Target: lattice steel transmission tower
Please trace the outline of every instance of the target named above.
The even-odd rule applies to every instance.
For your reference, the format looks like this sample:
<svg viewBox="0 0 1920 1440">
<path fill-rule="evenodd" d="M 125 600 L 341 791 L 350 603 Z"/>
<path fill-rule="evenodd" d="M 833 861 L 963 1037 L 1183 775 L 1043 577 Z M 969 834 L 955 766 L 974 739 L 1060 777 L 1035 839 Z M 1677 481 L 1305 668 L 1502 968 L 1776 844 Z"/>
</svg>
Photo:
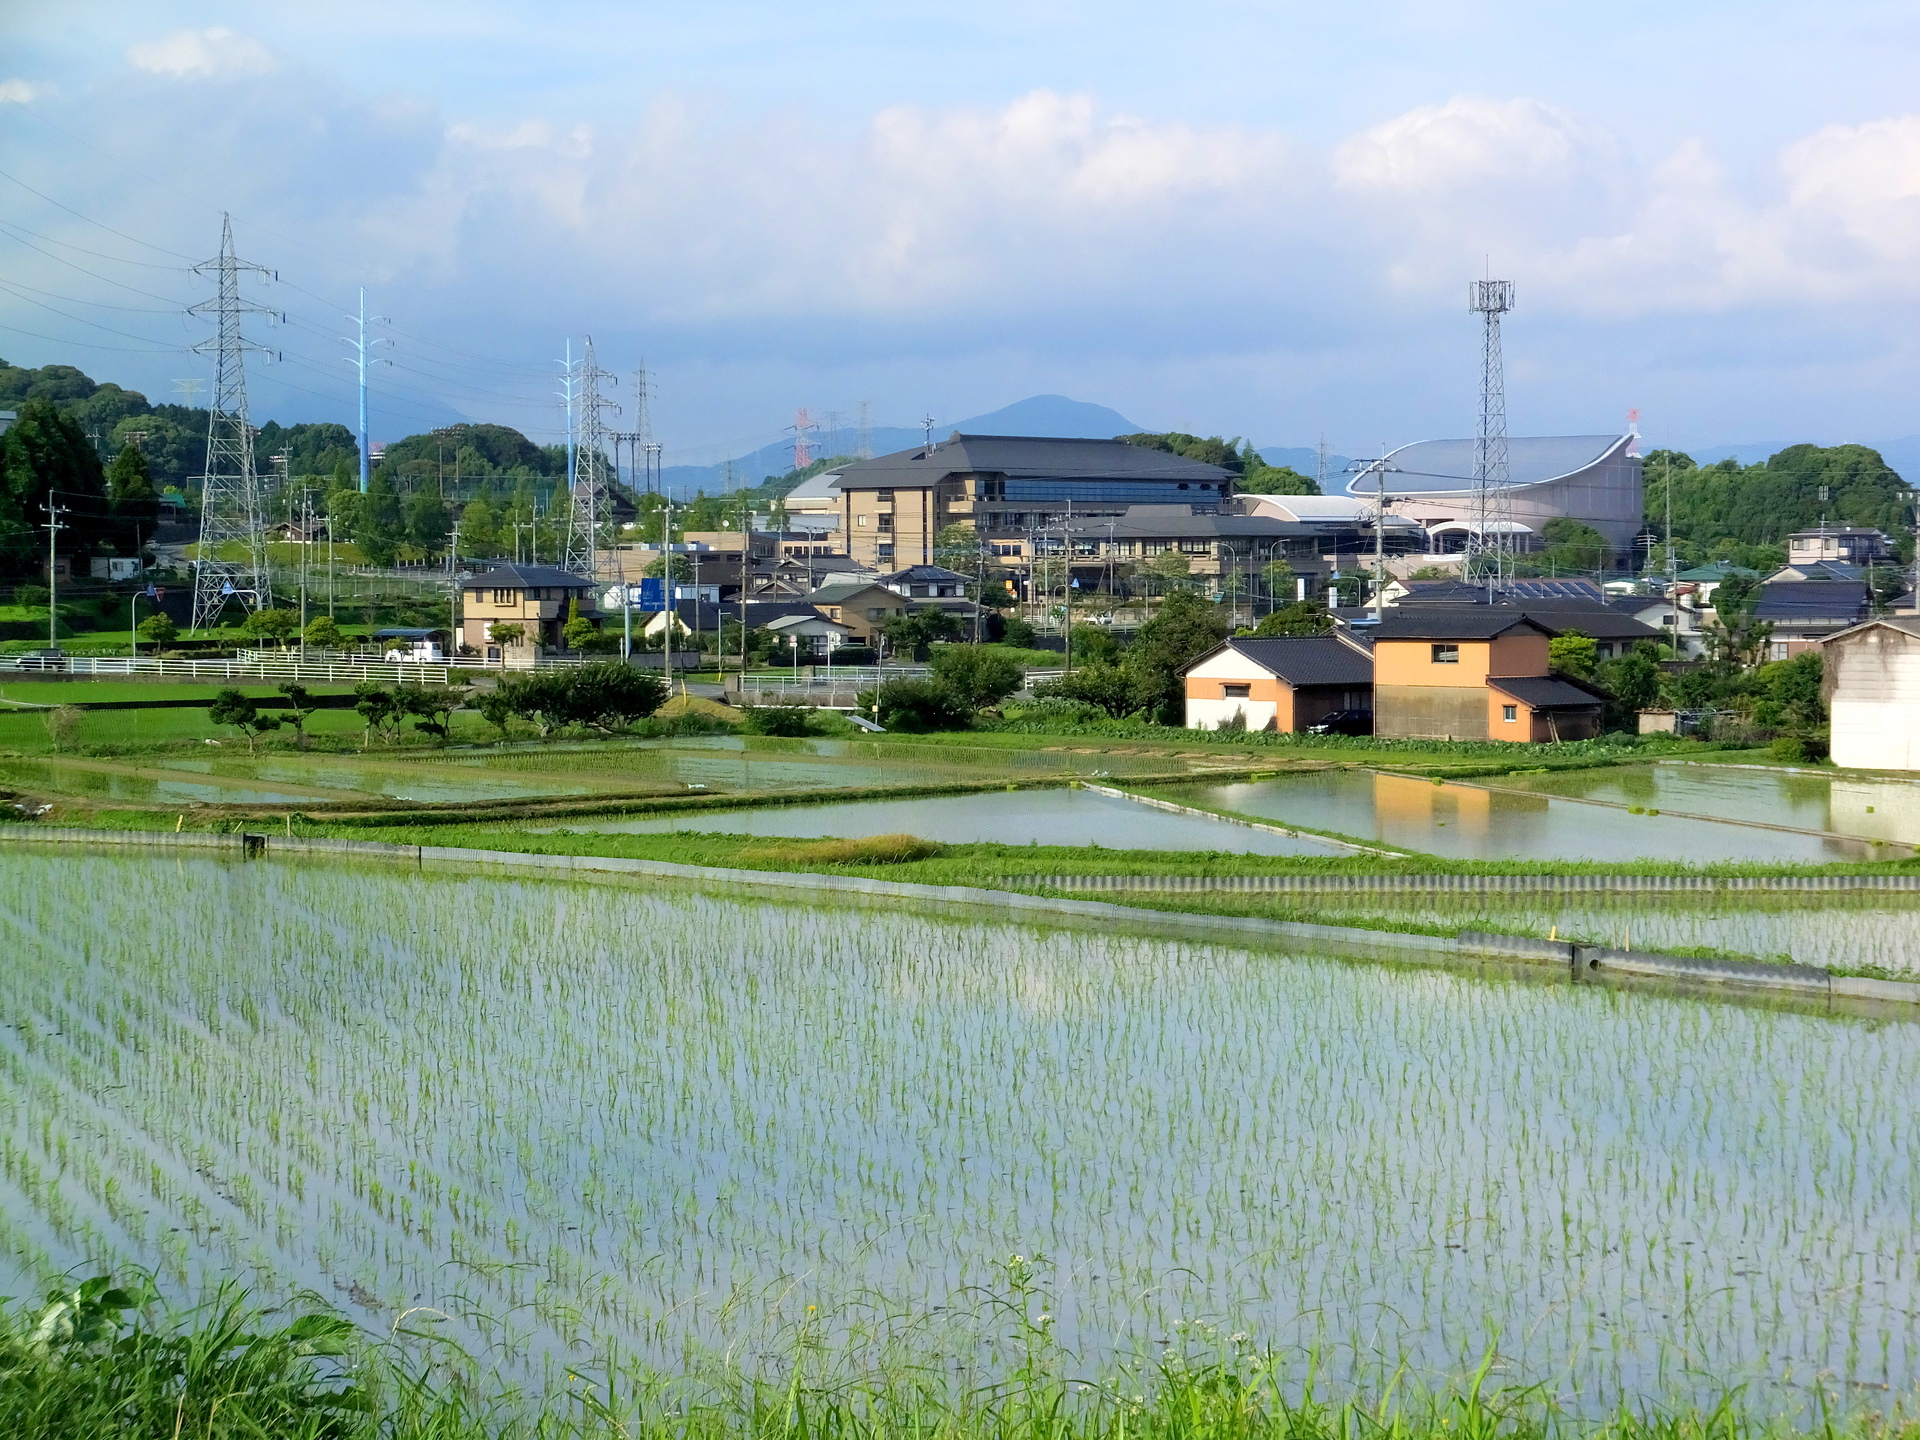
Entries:
<svg viewBox="0 0 1920 1440">
<path fill-rule="evenodd" d="M 869 459 L 873 458 L 869 401 L 861 400 L 857 406 L 857 440 L 855 455 L 857 459 Z"/>
<path fill-rule="evenodd" d="M 651 417 L 651 374 L 642 358 L 635 373 L 634 386 L 635 424 L 629 442 L 644 468 L 644 478 L 636 477 L 635 490 L 644 493 L 654 493 L 658 482 L 654 470 L 654 460 L 660 451 L 655 442 Z"/>
<path fill-rule="evenodd" d="M 1475 453 L 1475 524 L 1469 535 L 1462 577 L 1470 583 L 1485 582 L 1490 598 L 1505 587 L 1511 573 L 1514 549 L 1509 487 L 1509 464 L 1500 316 L 1514 308 L 1514 288 L 1511 282 L 1490 280 L 1470 282 L 1469 310 L 1483 317 L 1482 369 L 1479 423 Z"/>
<path fill-rule="evenodd" d="M 194 267 L 194 273 L 216 279 L 217 296 L 190 307 L 188 313 L 217 315 L 217 336 L 195 347 L 196 351 L 215 354 L 215 373 L 209 404 L 209 427 L 198 542 L 200 557 L 195 566 L 192 626 L 197 629 L 211 625 L 233 598 L 257 611 L 271 603 L 260 477 L 255 470 L 252 429 L 249 424 L 243 357 L 246 350 L 266 350 L 244 339 L 240 323 L 244 314 L 279 314 L 273 309 L 241 300 L 239 280 L 244 271 L 277 280 L 276 272 L 235 258 L 230 216 L 224 216 L 221 255 Z M 235 545 L 242 551 L 239 559 L 222 556 Z"/>
<path fill-rule="evenodd" d="M 787 428 L 793 434 L 794 470 L 803 470 L 812 463 L 812 438 L 817 426 L 808 409 L 803 407 L 796 411 L 796 422 Z"/>
<path fill-rule="evenodd" d="M 591 336 L 585 338 L 584 354 L 572 377 L 575 391 L 576 454 L 563 569 L 593 579 L 597 578 L 599 551 L 603 542 L 602 529 L 614 514 L 614 491 L 608 472 L 608 452 L 611 434 L 605 423 L 603 411 L 621 409 L 615 400 L 600 394 L 601 381 L 614 381 L 614 375 L 598 368 Z"/>
</svg>

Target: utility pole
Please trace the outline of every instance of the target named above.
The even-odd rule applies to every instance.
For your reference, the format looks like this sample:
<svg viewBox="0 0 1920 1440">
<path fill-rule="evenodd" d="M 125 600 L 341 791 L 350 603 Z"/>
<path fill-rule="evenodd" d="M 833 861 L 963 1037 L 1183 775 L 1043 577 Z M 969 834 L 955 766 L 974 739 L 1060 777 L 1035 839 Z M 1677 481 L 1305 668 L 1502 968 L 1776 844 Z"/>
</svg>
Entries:
<svg viewBox="0 0 1920 1440">
<path fill-rule="evenodd" d="M 222 248 L 219 256 L 192 268 L 195 274 L 216 278 L 218 296 L 190 307 L 188 313 L 217 315 L 218 337 L 194 348 L 216 353 L 215 380 L 209 403 L 209 424 L 192 620 L 193 629 L 206 628 L 219 616 L 229 595 L 250 593 L 256 610 L 266 603 L 269 575 L 264 541 L 261 487 L 254 466 L 253 431 L 248 422 L 243 357 L 247 349 L 259 349 L 241 335 L 243 314 L 278 314 L 269 308 L 241 301 L 239 283 L 242 271 L 277 279 L 273 271 L 238 260 L 234 253 L 230 215 L 223 218 Z M 222 560 L 220 551 L 229 544 L 244 547 L 244 559 Z"/>
<path fill-rule="evenodd" d="M 1376 491 L 1375 538 L 1375 584 L 1373 607 L 1376 622 L 1383 618 L 1386 571 L 1384 555 L 1384 530 L 1387 509 L 1394 501 L 1385 491 L 1386 473 L 1400 473 L 1399 468 L 1389 464 L 1383 441 L 1381 458 L 1358 463 L 1353 468 L 1363 477 L 1370 475 L 1374 477 Z"/>
<path fill-rule="evenodd" d="M 457 578 L 458 570 L 457 562 L 459 525 L 456 520 L 449 537 L 447 554 L 449 589 L 449 606 L 450 624 L 448 660 L 458 657 L 460 646 L 460 635 L 458 605 L 460 589 Z"/>
<path fill-rule="evenodd" d="M 49 495 L 47 506 L 48 518 L 44 523 L 48 536 L 49 633 L 48 650 L 58 650 L 57 637 L 58 612 L 57 581 L 56 537 L 58 531 L 67 527 L 60 523 L 59 516 L 71 511 L 58 506 Z"/>
<path fill-rule="evenodd" d="M 672 538 L 671 497 L 663 497 L 665 501 L 663 512 L 663 596 L 665 608 L 665 623 L 663 633 L 662 671 L 666 684 L 667 698 L 671 699 L 672 650 L 676 615 Z"/>
</svg>

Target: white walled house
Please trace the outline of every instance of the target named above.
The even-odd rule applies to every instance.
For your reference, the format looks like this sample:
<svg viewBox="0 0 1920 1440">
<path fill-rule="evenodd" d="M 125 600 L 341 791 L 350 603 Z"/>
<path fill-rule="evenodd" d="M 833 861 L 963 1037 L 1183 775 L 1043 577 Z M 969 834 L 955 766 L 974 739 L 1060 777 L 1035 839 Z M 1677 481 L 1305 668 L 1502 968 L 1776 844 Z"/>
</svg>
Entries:
<svg viewBox="0 0 1920 1440">
<path fill-rule="evenodd" d="M 1889 616 L 1873 619 L 1826 637 L 1821 643 L 1824 660 L 1823 694 L 1831 720 L 1831 755 L 1835 765 L 1871 769 L 1920 771 L 1920 616 Z"/>
</svg>

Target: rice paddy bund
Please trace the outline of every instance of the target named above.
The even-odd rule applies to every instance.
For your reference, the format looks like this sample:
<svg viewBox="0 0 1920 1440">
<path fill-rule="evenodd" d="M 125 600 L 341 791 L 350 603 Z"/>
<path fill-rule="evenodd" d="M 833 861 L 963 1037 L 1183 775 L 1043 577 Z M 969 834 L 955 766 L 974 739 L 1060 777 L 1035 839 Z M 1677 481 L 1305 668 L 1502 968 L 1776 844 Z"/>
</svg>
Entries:
<svg viewBox="0 0 1920 1440">
<path fill-rule="evenodd" d="M 233 1272 L 275 1294 L 310 1286 L 380 1329 L 433 1306 L 476 1352 L 536 1367 L 621 1352 L 660 1365 L 773 1353 L 809 1324 L 844 1333 L 912 1327 L 931 1344 L 957 1344 L 982 1292 L 1003 1293 L 1009 1255 L 1035 1258 L 1050 1325 L 1092 1368 L 1180 1344 L 1197 1320 L 1273 1345 L 1318 1345 L 1320 1373 L 1369 1380 L 1403 1360 L 1427 1374 L 1455 1374 L 1495 1343 L 1507 1369 L 1597 1413 L 1622 1396 L 1712 1396 L 1745 1381 L 1755 1402 L 1804 1400 L 1803 1384 L 1907 1387 L 1916 1373 L 1920 1027 L 1489 976 L 870 909 L 792 905 L 656 886 L 584 885 L 324 866 L 8 852 L 0 871 L 0 1271 L 5 1293 L 67 1268 L 138 1260 L 178 1286 Z"/>
</svg>

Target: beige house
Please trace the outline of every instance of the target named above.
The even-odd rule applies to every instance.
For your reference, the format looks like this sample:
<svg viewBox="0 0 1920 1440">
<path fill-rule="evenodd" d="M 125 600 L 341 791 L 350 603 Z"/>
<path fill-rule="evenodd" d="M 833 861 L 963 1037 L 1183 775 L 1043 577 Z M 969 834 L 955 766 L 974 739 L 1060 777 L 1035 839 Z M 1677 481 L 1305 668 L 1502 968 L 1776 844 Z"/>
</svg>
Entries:
<svg viewBox="0 0 1920 1440">
<path fill-rule="evenodd" d="M 850 582 L 823 586 L 805 598 L 824 619 L 847 627 L 849 644 L 870 645 L 881 628 L 890 617 L 907 613 L 910 600 L 880 584 Z"/>
<path fill-rule="evenodd" d="M 1876 618 L 1826 637 L 1820 644 L 1824 659 L 1823 696 L 1829 711 L 1831 757 L 1836 765 L 1885 770 L 1920 770 L 1920 616 L 1889 616 Z"/>
<path fill-rule="evenodd" d="M 593 618 L 599 615 L 593 583 L 584 577 L 549 566 L 502 563 L 462 581 L 460 643 L 462 649 L 499 663 L 529 663 L 536 654 L 565 650 L 563 632 L 571 606 L 577 605 L 579 615 Z M 495 627 L 521 627 L 522 636 L 504 641 L 495 638 Z"/>
</svg>

